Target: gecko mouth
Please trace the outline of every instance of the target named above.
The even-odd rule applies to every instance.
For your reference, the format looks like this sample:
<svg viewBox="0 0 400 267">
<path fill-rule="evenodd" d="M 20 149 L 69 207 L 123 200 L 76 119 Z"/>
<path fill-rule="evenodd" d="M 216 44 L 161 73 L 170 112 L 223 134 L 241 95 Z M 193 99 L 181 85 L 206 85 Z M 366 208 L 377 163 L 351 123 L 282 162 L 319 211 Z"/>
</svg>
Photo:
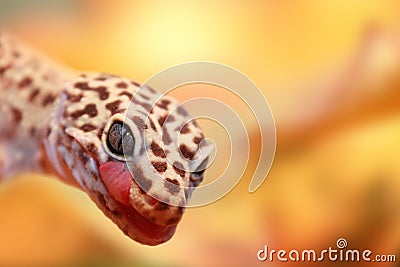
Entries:
<svg viewBox="0 0 400 267">
<path fill-rule="evenodd" d="M 128 235 L 133 239 L 141 243 L 149 245 L 156 245 L 165 242 L 171 238 L 176 229 L 176 225 L 163 226 L 154 223 L 142 215 L 130 204 L 129 197 L 130 191 L 133 181 L 131 174 L 125 167 L 125 163 L 113 161 L 101 164 L 99 168 L 101 178 L 109 194 L 113 198 L 118 208 L 112 211 L 107 205 L 102 209 L 106 214 L 110 218 Z"/>
<path fill-rule="evenodd" d="M 117 204 L 123 215 L 125 221 L 129 223 L 125 226 L 129 229 L 121 228 L 125 233 L 135 240 L 143 244 L 151 245 L 155 245 L 163 243 L 169 240 L 174 234 L 176 229 L 176 225 L 172 226 L 161 226 L 151 222 L 140 214 L 134 207 L 130 206 L 117 202 Z"/>
</svg>

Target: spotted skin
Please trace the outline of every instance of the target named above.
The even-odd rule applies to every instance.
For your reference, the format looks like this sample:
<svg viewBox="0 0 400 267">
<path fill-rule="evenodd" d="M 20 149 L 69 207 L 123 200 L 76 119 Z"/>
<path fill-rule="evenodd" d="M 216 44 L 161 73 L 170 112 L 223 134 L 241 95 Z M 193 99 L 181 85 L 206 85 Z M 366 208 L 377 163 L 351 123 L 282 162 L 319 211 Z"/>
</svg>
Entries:
<svg viewBox="0 0 400 267">
<path fill-rule="evenodd" d="M 194 189 L 203 180 L 203 172 L 198 169 L 208 158 L 207 149 L 200 153 L 199 145 L 204 138 L 202 131 L 185 110 L 180 107 L 177 101 L 168 96 L 163 96 L 154 89 L 119 76 L 101 73 L 86 73 L 82 74 L 51 62 L 43 56 L 31 51 L 4 33 L 0 33 L 0 132 L 0 180 L 9 178 L 22 171 L 35 171 L 54 174 L 67 183 L 82 189 L 113 222 L 126 234 L 140 243 L 151 245 L 163 243 L 171 238 L 184 212 L 184 207 Z"/>
</svg>

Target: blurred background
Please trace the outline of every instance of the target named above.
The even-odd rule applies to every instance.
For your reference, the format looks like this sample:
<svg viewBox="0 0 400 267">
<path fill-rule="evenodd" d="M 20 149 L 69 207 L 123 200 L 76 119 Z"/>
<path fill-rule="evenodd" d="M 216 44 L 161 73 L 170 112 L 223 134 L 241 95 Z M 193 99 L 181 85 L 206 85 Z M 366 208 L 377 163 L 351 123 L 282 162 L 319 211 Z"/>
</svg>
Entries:
<svg viewBox="0 0 400 267">
<path fill-rule="evenodd" d="M 375 254 L 395 254 L 400 261 L 400 3 L 395 1 L 182 1 L 76 0 L 5 1 L 0 0 L 0 27 L 50 57 L 75 69 L 108 72 L 143 81 L 166 67 L 194 60 L 216 61 L 236 68 L 252 79 L 263 92 L 273 112 L 277 128 L 277 149 L 274 163 L 266 181 L 258 191 L 250 195 L 247 189 L 256 165 L 260 143 L 259 132 L 248 109 L 226 91 L 210 86 L 190 86 L 177 95 L 178 99 L 187 99 L 204 94 L 218 97 L 234 107 L 237 112 L 245 117 L 251 146 L 250 162 L 244 177 L 231 193 L 213 204 L 188 210 L 171 241 L 156 247 L 142 246 L 125 237 L 94 205 L 85 194 L 49 178 L 27 173 L 0 186 L 0 266 L 267 266 L 281 266 L 289 263 L 257 261 L 257 251 L 267 245 L 271 249 L 325 249 L 336 246 L 336 239 L 345 238 L 351 249 L 370 249 Z M 215 137 L 220 144 L 217 157 L 224 158 L 230 146 L 223 146 L 226 139 L 220 128 L 202 121 L 206 135 Z M 224 160 L 219 160 L 207 174 L 210 179 L 223 168 Z M 358 265 L 354 263 L 326 262 L 313 265 L 330 266 Z M 398 263 L 370 263 L 359 266 L 399 266 Z"/>
</svg>

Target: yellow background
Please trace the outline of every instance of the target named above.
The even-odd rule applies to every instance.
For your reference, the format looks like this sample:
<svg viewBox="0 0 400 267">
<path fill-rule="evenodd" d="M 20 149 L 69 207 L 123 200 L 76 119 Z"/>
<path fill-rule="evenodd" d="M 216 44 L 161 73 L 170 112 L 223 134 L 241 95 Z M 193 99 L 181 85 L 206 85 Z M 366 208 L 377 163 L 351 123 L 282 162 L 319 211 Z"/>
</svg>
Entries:
<svg viewBox="0 0 400 267">
<path fill-rule="evenodd" d="M 259 146 L 258 131 L 250 121 L 248 128 L 253 152 L 248 171 L 239 184 L 229 195 L 208 206 L 188 210 L 171 241 L 156 247 L 142 246 L 125 237 L 90 201 L 84 194 L 48 177 L 28 174 L 0 185 L 0 266 L 76 265 L 89 266 L 213 266 L 282 266 L 278 261 L 263 263 L 257 261 L 256 252 L 267 244 L 271 249 L 323 249 L 336 246 L 336 239 L 346 238 L 350 248 L 369 249 L 376 254 L 395 254 L 400 261 L 400 107 L 400 3 L 395 1 L 153 1 L 84 1 L 15 1 L 16 5 L 0 2 L 2 28 L 58 61 L 77 69 L 109 72 L 143 81 L 166 67 L 193 60 L 216 61 L 239 69 L 257 84 L 269 102 L 277 124 L 277 149 L 275 161 L 267 180 L 255 194 L 248 194 L 247 189 L 256 161 L 254 154 Z M 396 266 L 389 263 L 368 263 L 368 266 Z M 206 134 L 215 135 L 213 127 L 205 125 Z M 246 109 L 238 104 L 236 112 L 246 114 Z M 196 95 L 188 89 L 184 94 L 187 99 Z M 343 265 L 347 264 L 323 262 L 319 265 Z M 224 94 L 215 90 L 216 97 L 225 98 Z"/>
</svg>

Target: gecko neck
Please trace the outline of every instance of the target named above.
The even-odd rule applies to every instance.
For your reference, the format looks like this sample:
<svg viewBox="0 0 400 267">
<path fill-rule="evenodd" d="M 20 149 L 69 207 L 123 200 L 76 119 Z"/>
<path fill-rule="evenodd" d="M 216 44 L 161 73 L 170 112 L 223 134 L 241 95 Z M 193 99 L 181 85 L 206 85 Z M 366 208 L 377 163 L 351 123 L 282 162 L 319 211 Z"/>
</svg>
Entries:
<svg viewBox="0 0 400 267">
<path fill-rule="evenodd" d="M 36 171 L 48 172 L 44 164 L 44 155 L 41 146 L 42 140 L 48 128 L 49 116 L 54 110 L 58 102 L 64 83 L 74 77 L 75 73 L 66 68 L 57 65 L 27 48 L 23 47 L 19 42 L 0 31 L 0 118 L 0 172 L 0 179 L 12 177 L 19 172 Z"/>
</svg>

